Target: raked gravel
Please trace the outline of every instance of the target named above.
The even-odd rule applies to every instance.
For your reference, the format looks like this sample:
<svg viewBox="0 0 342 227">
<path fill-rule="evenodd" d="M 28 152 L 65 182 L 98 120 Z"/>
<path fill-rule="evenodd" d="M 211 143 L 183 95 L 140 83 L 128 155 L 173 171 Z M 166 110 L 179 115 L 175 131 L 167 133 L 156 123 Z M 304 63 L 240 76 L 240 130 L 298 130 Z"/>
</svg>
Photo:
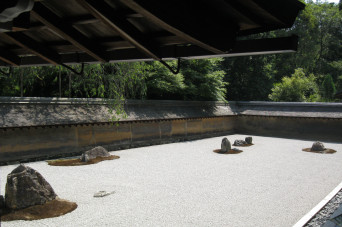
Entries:
<svg viewBox="0 0 342 227">
<path fill-rule="evenodd" d="M 27 165 L 39 171 L 52 186 L 60 198 L 78 203 L 76 211 L 60 217 L 33 221 L 16 221 L 1 223 L 2 227 L 23 226 L 187 226 L 291 226 L 315 206 L 342 181 L 342 143 L 325 143 L 325 147 L 337 150 L 336 154 L 319 154 L 300 151 L 301 149 L 310 147 L 314 141 L 309 141 L 253 136 L 253 146 L 240 148 L 245 152 L 238 154 L 219 154 L 212 151 L 220 148 L 222 137 L 218 137 L 194 141 L 154 146 L 111 152 L 111 154 L 119 155 L 120 159 L 102 162 L 94 165 L 70 167 L 49 166 L 46 162 L 32 162 Z M 4 193 L 6 177 L 17 165 L 0 166 L 1 193 Z M 99 191 L 116 192 L 109 196 L 94 199 L 93 194 Z M 246 135 L 228 135 L 228 139 L 232 142 L 236 139 L 244 139 Z"/>
</svg>

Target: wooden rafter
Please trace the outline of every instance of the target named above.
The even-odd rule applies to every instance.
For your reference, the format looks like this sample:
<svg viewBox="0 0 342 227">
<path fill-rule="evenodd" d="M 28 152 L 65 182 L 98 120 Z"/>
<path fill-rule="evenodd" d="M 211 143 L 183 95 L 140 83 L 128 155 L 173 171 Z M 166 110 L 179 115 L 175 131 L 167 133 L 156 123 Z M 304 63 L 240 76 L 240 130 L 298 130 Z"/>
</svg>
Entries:
<svg viewBox="0 0 342 227">
<path fill-rule="evenodd" d="M 87 9 L 90 13 L 112 29 L 116 31 L 120 36 L 134 45 L 138 49 L 148 56 L 156 60 L 162 60 L 158 55 L 157 48 L 148 40 L 143 35 L 139 30 L 121 16 L 113 12 L 109 5 L 107 5 L 104 1 L 92 0 L 77 0 L 80 5 Z"/>
<path fill-rule="evenodd" d="M 219 47 L 217 47 L 211 44 L 208 44 L 207 39 L 200 35 L 195 36 L 193 35 L 188 34 L 188 31 L 181 30 L 171 25 L 167 22 L 157 16 L 142 6 L 135 0 L 119 0 L 122 4 L 132 9 L 138 13 L 142 15 L 154 23 L 173 34 L 182 38 L 190 43 L 192 43 L 205 49 L 213 53 L 219 54 L 223 54 L 228 50 L 223 50 Z M 175 13 L 175 17 L 180 17 L 185 15 L 179 15 L 176 10 Z M 222 30 L 222 34 L 228 31 Z M 212 39 L 219 38 L 217 37 L 212 37 Z M 146 1 L 146 4 L 152 4 L 151 2 L 147 3 Z M 200 27 L 200 24 L 195 26 Z M 215 33 L 210 35 L 215 36 Z M 168 19 L 172 20 L 172 18 Z M 196 33 L 198 32 L 194 32 L 192 33 Z M 229 42 L 228 40 L 227 38 L 227 42 Z M 212 25 L 215 26 L 217 25 Z"/>
<path fill-rule="evenodd" d="M 88 38 L 75 29 L 70 25 L 66 23 L 47 8 L 40 3 L 36 3 L 31 13 L 32 16 L 47 26 L 55 32 L 71 43 L 97 60 L 101 62 L 106 62 L 109 60 L 105 56 L 105 52 L 98 49 L 101 49 L 97 47 L 90 42 Z"/>
<path fill-rule="evenodd" d="M 241 2 L 240 0 L 232 0 L 228 1 L 223 1 L 232 8 L 240 13 L 247 18 L 260 26 L 264 23 L 263 18 L 258 15 L 249 9 L 244 6 Z"/>
<path fill-rule="evenodd" d="M 46 47 L 41 45 L 41 44 L 29 37 L 21 33 L 17 32 L 15 33 L 2 33 L 1 36 L 11 41 L 17 45 L 25 49 L 26 49 L 37 56 L 43 59 L 51 64 L 56 65 L 60 64 L 60 57 L 58 53 Z"/>
<path fill-rule="evenodd" d="M 295 0 L 279 1 L 273 1 L 257 0 L 253 0 L 253 1 L 272 17 L 274 18 L 284 26 L 282 27 L 288 27 L 289 24 L 293 24 L 295 19 L 298 12 L 299 11 L 293 10 L 291 10 L 290 5 L 295 6 L 296 6 L 297 9 L 301 10 L 305 8 L 305 4 Z"/>
<path fill-rule="evenodd" d="M 19 66 L 20 64 L 20 57 L 19 57 L 10 51 L 2 49 L 1 47 L 0 49 L 0 60 L 1 60 L 6 63 L 13 66 Z"/>
</svg>

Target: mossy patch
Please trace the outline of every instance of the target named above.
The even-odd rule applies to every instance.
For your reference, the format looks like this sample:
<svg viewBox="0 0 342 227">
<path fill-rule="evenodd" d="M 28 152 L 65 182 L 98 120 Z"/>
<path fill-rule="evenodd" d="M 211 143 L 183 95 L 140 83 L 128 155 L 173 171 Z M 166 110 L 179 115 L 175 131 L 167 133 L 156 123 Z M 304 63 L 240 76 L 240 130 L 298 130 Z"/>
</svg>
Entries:
<svg viewBox="0 0 342 227">
<path fill-rule="evenodd" d="M 70 212 L 71 212 L 77 208 L 77 204 L 69 201 L 56 198 L 55 200 L 49 201 L 42 205 L 37 205 L 26 208 L 19 210 L 7 210 L 3 211 L 3 213 L 1 217 L 1 221 L 27 220 L 36 220 L 55 217 L 61 216 Z"/>
<path fill-rule="evenodd" d="M 86 165 L 95 164 L 105 160 L 111 160 L 118 159 L 121 157 L 114 155 L 110 155 L 112 156 L 104 157 L 97 157 L 88 161 L 89 162 L 82 162 L 79 158 L 71 159 L 63 159 L 57 160 L 47 161 L 48 164 L 52 166 L 75 166 Z"/>
<path fill-rule="evenodd" d="M 241 150 L 234 150 L 232 149 L 227 152 L 222 152 L 221 149 L 217 149 L 212 152 L 214 152 L 220 154 L 238 154 L 244 152 Z"/>
<path fill-rule="evenodd" d="M 242 147 L 249 147 L 254 145 L 255 144 L 250 144 L 238 145 L 234 145 L 233 143 L 233 146 Z"/>
<path fill-rule="evenodd" d="M 302 151 L 315 153 L 328 154 L 332 154 L 337 152 L 337 151 L 332 149 L 328 149 L 328 148 L 323 151 L 314 151 L 310 149 L 312 148 L 305 148 L 303 149 L 302 150 Z"/>
</svg>

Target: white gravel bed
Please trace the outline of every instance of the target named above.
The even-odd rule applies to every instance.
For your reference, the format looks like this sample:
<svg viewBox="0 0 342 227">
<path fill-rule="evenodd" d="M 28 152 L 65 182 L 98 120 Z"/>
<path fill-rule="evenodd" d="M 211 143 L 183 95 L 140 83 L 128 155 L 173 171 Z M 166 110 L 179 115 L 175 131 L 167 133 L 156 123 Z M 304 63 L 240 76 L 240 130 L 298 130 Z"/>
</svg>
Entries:
<svg viewBox="0 0 342 227">
<path fill-rule="evenodd" d="M 307 141 L 253 136 L 254 146 L 242 148 L 243 153 L 226 155 L 214 153 L 213 149 L 219 149 L 223 136 L 195 141 L 169 144 L 111 152 L 112 154 L 119 155 L 120 159 L 102 162 L 94 165 L 71 167 L 48 166 L 46 162 L 35 162 L 26 164 L 39 171 L 52 186 L 60 198 L 66 199 L 77 203 L 78 207 L 75 211 L 61 217 L 32 221 L 16 221 L 0 223 L 2 227 L 21 226 L 211 226 L 291 226 L 315 206 L 342 181 L 342 143 L 325 143 L 326 147 L 337 150 L 336 154 L 320 154 L 300 151 L 304 148 L 311 147 L 313 141 Z M 6 177 L 17 165 L 0 167 L 1 193 L 4 193 Z M 93 198 L 94 193 L 102 190 L 116 193 L 100 198 Z M 246 135 L 228 135 L 228 139 L 233 143 L 235 139 L 244 139 Z"/>
</svg>

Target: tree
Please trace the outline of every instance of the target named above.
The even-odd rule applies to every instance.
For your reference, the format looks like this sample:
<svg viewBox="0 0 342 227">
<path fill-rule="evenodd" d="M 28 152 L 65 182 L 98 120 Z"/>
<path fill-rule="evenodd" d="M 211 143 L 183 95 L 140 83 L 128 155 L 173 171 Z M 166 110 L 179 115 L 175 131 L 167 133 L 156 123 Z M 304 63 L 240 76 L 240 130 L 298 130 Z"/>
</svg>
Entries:
<svg viewBox="0 0 342 227">
<path fill-rule="evenodd" d="M 214 58 L 210 59 L 192 60 L 184 61 L 182 64 L 181 73 L 184 78 L 184 83 L 186 87 L 184 89 L 184 100 L 193 100 L 216 101 L 225 101 L 226 87 L 225 89 L 226 82 L 224 82 L 224 71 L 219 68 L 220 64 L 223 59 L 221 58 Z"/>
<path fill-rule="evenodd" d="M 183 75 L 179 73 L 175 75 L 170 72 L 165 66 L 158 62 L 152 62 L 148 63 L 145 63 L 151 65 L 150 70 L 145 74 L 146 94 L 146 99 L 154 99 L 175 100 L 183 100 L 186 85 L 185 84 Z M 168 64 L 175 66 L 176 63 L 173 61 L 169 61 Z"/>
<path fill-rule="evenodd" d="M 226 87 L 227 89 L 227 100 L 235 100 L 237 101 L 242 100 L 248 101 L 255 100 L 263 101 L 268 99 L 268 95 L 271 91 L 272 86 L 274 81 L 274 76 L 276 72 L 273 63 L 274 59 L 273 55 L 266 55 L 262 56 L 250 56 L 246 57 L 226 58 L 222 65 L 226 72 L 225 81 L 228 83 Z"/>
<path fill-rule="evenodd" d="M 291 77 L 283 77 L 281 83 L 276 83 L 272 89 L 272 93 L 268 97 L 273 101 L 277 101 L 298 102 L 309 102 L 318 101 L 320 97 L 319 96 L 319 90 L 317 85 L 315 81 L 315 78 L 313 74 L 306 76 L 303 69 L 297 68 L 294 73 Z"/>
<path fill-rule="evenodd" d="M 322 84 L 323 96 L 326 100 L 332 100 L 334 96 L 335 92 L 336 94 L 336 89 L 332 78 L 329 74 L 325 76 Z"/>
</svg>

